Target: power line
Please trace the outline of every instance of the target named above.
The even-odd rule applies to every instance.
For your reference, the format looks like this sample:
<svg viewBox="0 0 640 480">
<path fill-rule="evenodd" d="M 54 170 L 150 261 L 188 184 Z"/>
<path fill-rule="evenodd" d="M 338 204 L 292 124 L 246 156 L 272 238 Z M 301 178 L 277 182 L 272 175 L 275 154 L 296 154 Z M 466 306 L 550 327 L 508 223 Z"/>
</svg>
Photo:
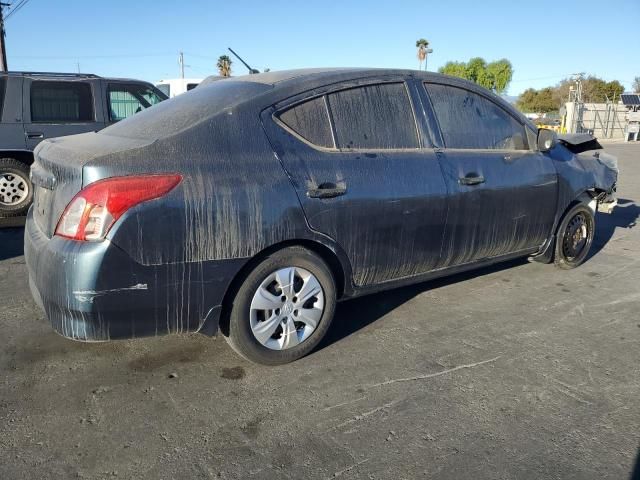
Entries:
<svg viewBox="0 0 640 480">
<path fill-rule="evenodd" d="M 31 0 L 18 0 L 17 4 L 11 4 L 10 6 L 11 10 L 10 11 L 5 18 L 5 21 L 9 19 L 10 18 L 27 4 Z"/>
</svg>

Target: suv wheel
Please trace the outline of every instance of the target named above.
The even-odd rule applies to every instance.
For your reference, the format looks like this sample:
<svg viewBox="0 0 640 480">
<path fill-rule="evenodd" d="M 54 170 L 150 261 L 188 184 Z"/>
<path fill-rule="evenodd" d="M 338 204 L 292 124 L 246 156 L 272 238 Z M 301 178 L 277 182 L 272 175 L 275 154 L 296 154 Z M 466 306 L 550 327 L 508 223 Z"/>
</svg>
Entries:
<svg viewBox="0 0 640 480">
<path fill-rule="evenodd" d="M 11 216 L 20 216 L 26 213 L 32 201 L 33 195 L 33 189 L 29 177 L 29 166 L 10 158 L 0 158 L 0 216 L 10 217 Z"/>
<path fill-rule="evenodd" d="M 330 270 L 322 259 L 314 253 L 301 247 L 289 247 L 269 255 L 251 271 L 239 289 L 231 308 L 227 340 L 234 350 L 250 361 L 268 365 L 284 364 L 299 359 L 313 350 L 325 335 L 333 318 L 336 302 L 336 287 Z"/>
</svg>

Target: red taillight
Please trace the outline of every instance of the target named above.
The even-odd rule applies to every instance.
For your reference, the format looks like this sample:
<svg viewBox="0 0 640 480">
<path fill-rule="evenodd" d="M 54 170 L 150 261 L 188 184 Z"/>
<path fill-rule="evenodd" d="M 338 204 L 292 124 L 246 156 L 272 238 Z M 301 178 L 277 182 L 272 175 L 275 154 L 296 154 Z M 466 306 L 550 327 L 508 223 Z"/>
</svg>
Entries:
<svg viewBox="0 0 640 480">
<path fill-rule="evenodd" d="M 158 198 L 166 194 L 181 182 L 183 176 L 176 174 L 162 174 L 160 175 L 142 175 L 107 178 L 88 185 L 75 196 L 66 208 L 61 217 L 56 228 L 56 235 L 80 241 L 94 241 L 104 239 L 112 225 L 129 209 L 136 205 L 146 201 Z"/>
</svg>

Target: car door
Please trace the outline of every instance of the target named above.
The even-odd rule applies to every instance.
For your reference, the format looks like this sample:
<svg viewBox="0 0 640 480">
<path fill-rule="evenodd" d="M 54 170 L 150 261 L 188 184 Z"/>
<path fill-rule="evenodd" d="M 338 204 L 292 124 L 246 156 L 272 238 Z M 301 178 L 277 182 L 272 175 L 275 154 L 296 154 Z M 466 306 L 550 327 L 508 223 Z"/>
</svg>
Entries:
<svg viewBox="0 0 640 480">
<path fill-rule="evenodd" d="M 24 132 L 28 149 L 33 150 L 38 143 L 44 139 L 99 130 L 105 126 L 103 119 L 96 119 L 96 112 L 100 107 L 97 103 L 100 96 L 99 87 L 99 83 L 85 78 L 65 78 L 49 79 L 34 77 L 25 77 L 23 85 L 23 98 Z"/>
<path fill-rule="evenodd" d="M 557 196 L 557 174 L 552 161 L 547 155 L 537 151 L 533 141 L 535 137 L 525 124 L 487 96 L 461 87 L 428 82 L 425 87 L 441 132 L 443 145 L 438 154 L 449 193 L 448 215 L 443 244 L 442 268 L 520 252 L 525 254 L 543 244 L 551 232 L 556 208 Z"/>
<path fill-rule="evenodd" d="M 26 144 L 22 121 L 22 76 L 4 75 L 0 77 L 0 150 L 26 150 Z"/>
<path fill-rule="evenodd" d="M 438 263 L 446 213 L 446 188 L 436 156 L 430 144 L 426 146 L 412 104 L 418 94 L 401 79 L 377 79 L 324 88 L 283 102 L 263 112 L 263 122 L 272 143 L 294 185 L 310 227 L 332 238 L 344 251 L 350 259 L 355 285 L 363 286 L 414 275 L 431 270 Z"/>
</svg>

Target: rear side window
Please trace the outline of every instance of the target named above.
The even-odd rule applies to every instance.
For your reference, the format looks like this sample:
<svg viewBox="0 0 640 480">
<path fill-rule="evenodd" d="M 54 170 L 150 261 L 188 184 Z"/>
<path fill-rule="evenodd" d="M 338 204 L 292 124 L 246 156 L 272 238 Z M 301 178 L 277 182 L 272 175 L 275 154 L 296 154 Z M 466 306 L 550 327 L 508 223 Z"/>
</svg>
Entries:
<svg viewBox="0 0 640 480">
<path fill-rule="evenodd" d="M 4 77 L 0 77 L 0 121 L 2 121 L 3 108 L 4 104 L 6 85 L 6 78 Z"/>
<path fill-rule="evenodd" d="M 337 147 L 344 149 L 410 149 L 419 148 L 417 130 L 412 108 L 408 93 L 403 83 L 390 83 L 384 84 L 364 86 L 336 92 L 327 95 L 328 102 L 335 129 Z"/>
<path fill-rule="evenodd" d="M 279 119 L 288 127 L 302 138 L 315 145 L 327 148 L 335 148 L 330 121 L 325 99 L 325 97 L 318 97 L 292 107 L 280 114 Z"/>
<path fill-rule="evenodd" d="M 441 129 L 446 148 L 469 149 L 488 149 L 529 150 L 524 126 L 502 108 L 485 97 L 461 88 L 436 84 L 425 84 L 428 93 Z"/>
<path fill-rule="evenodd" d="M 93 104 L 90 83 L 75 82 L 33 81 L 31 85 L 31 122 L 50 123 L 66 123 L 89 122 L 94 121 Z"/>
</svg>

